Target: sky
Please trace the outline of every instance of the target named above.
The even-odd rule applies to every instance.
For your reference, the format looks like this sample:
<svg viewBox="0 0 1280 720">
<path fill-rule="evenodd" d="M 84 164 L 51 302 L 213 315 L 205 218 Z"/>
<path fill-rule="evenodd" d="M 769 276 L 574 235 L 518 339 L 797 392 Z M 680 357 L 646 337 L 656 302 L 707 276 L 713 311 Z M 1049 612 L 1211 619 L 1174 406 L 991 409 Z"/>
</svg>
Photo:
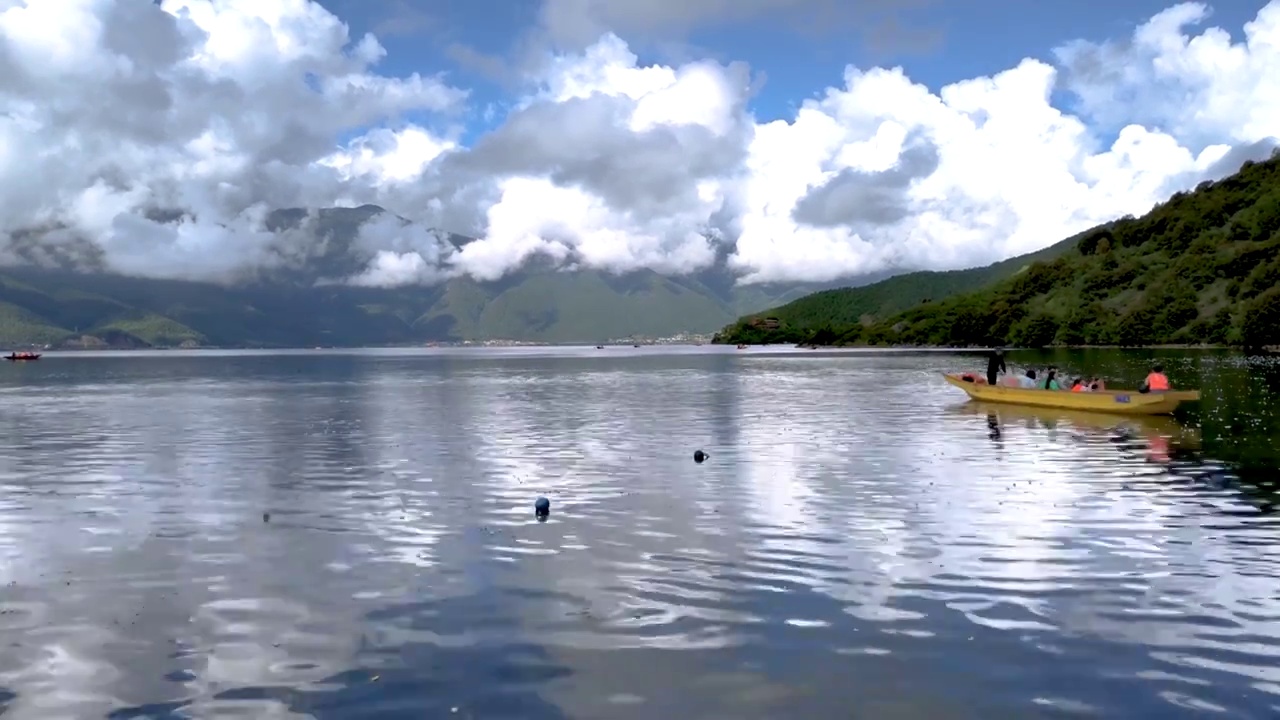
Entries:
<svg viewBox="0 0 1280 720">
<path fill-rule="evenodd" d="M 0 0 L 0 263 L 57 253 L 115 273 L 231 282 L 265 266 L 304 262 L 317 244 L 307 230 L 271 232 L 264 221 L 273 208 L 378 205 L 391 211 L 361 227 L 355 246 L 367 268 L 344 282 L 381 286 L 434 283 L 458 274 L 494 280 L 538 256 L 568 267 L 689 273 L 725 258 L 742 283 L 838 280 L 891 270 L 966 268 L 1037 250 L 1104 221 L 1145 212 L 1174 192 L 1235 171 L 1243 160 L 1266 158 L 1280 133 L 1280 2 L 1172 3 L 1155 1 L 1042 3 L 984 0 L 487 0 Z M 460 250 L 444 241 L 441 230 L 479 238 Z"/>
</svg>

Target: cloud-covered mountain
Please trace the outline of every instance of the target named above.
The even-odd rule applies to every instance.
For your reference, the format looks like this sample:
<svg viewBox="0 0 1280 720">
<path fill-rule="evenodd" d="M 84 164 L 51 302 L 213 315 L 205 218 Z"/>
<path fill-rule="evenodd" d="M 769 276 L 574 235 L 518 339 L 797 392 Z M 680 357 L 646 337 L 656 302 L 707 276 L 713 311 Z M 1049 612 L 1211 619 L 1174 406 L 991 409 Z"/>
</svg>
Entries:
<svg viewBox="0 0 1280 720">
<path fill-rule="evenodd" d="M 690 48 L 681 64 L 645 64 L 630 44 L 725 13 L 744 16 L 771 11 L 825 19 L 817 0 L 659 3 L 641 12 L 635 4 L 546 1 L 537 20 L 547 43 L 530 43 L 510 82 L 511 97 L 485 105 L 434 68 L 391 70 L 385 47 L 372 35 L 354 37 L 339 16 L 309 0 L 72 0 L 57 2 L 0 1 L 0 262 L 55 261 L 104 272 L 152 278 L 228 282 L 286 274 L 296 259 L 328 256 L 302 244 L 307 234 L 281 228 L 276 208 L 378 205 L 393 213 L 355 238 L 368 261 L 343 282 L 430 288 L 464 277 L 495 283 L 531 262 L 614 272 L 646 270 L 668 275 L 722 266 L 744 283 L 833 281 L 893 269 L 944 269 L 979 265 L 1029 251 L 1123 214 L 1141 214 L 1167 193 L 1213 177 L 1280 133 L 1280 1 L 1269 2 L 1244 28 L 1196 30 L 1210 12 L 1202 3 L 1177 4 L 1137 27 L 1125 39 L 1073 41 L 996 74 L 929 89 L 898 69 L 848 67 L 822 94 L 798 101 L 791 117 L 760 122 L 752 108 L 761 80 L 745 62 L 701 59 Z M 443 228 L 478 240 L 459 245 L 427 228 Z"/>
<path fill-rule="evenodd" d="M 353 208 L 285 209 L 266 213 L 263 224 L 273 241 L 263 247 L 262 264 L 219 282 L 156 279 L 106 272 L 82 251 L 58 256 L 55 251 L 75 246 L 53 229 L 24 231 L 23 264 L 0 271 L 0 344 L 38 344 L 127 347 L 191 345 L 271 347 L 376 345 L 487 339 L 591 343 L 634 336 L 657 338 L 683 333 L 709 333 L 740 314 L 786 301 L 825 286 L 811 283 L 738 285 L 722 254 L 715 265 L 687 275 L 663 275 L 645 268 L 619 274 L 585 267 L 566 269 L 547 260 L 529 262 L 495 280 L 479 280 L 465 274 L 426 276 L 426 266 L 398 258 L 421 258 L 427 247 L 458 253 L 479 240 L 417 226 L 374 205 Z M 161 225 L 188 222 L 179 212 L 156 212 L 150 220 Z"/>
</svg>

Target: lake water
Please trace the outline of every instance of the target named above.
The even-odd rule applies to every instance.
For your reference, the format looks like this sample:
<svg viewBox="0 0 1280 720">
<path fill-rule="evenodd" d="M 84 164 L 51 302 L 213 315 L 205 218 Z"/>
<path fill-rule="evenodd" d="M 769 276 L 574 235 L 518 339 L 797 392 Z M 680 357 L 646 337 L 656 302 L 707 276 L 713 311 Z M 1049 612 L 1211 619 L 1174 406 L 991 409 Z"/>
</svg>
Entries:
<svg viewBox="0 0 1280 720">
<path fill-rule="evenodd" d="M 1280 516 L 1273 514 L 1280 431 L 1272 396 L 1280 374 L 1274 363 L 1222 353 L 1166 354 L 1174 384 L 1204 385 L 1206 400 L 1186 421 L 1136 421 L 975 406 L 936 375 L 962 361 L 952 354 L 815 353 L 631 347 L 588 349 L 58 355 L 0 370 L 0 717 L 9 718 L 876 718 L 1275 718 L 1280 709 Z M 1136 380 L 1146 354 L 1097 353 L 1011 357 Z M 554 504 L 548 522 L 535 521 L 532 502 L 543 494 Z"/>
</svg>

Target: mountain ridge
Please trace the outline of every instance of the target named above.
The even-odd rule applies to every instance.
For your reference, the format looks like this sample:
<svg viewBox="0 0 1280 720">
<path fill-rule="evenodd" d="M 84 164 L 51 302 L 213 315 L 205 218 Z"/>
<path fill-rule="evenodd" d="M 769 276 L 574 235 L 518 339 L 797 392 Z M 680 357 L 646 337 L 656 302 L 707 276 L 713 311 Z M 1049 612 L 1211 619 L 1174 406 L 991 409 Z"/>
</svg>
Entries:
<svg viewBox="0 0 1280 720">
<path fill-rule="evenodd" d="M 50 258 L 34 231 L 24 236 L 24 265 L 0 267 L 0 344 L 19 346 L 90 347 L 288 347 L 390 345 L 491 340 L 556 343 L 593 343 L 629 337 L 661 338 L 686 333 L 708 334 L 741 314 L 784 302 L 835 283 L 783 283 L 737 286 L 723 247 L 714 265 L 685 275 L 665 276 L 648 269 L 619 274 L 593 269 L 561 270 L 535 260 L 496 280 L 482 281 L 463 275 L 429 285 L 366 287 L 342 283 L 367 269 L 371 254 L 359 246 L 359 234 L 369 221 L 384 215 L 409 223 L 374 204 L 350 208 L 285 208 L 268 213 L 265 224 L 274 234 L 301 233 L 275 249 L 282 261 L 229 283 L 135 277 L 101 271 L 101 259 L 83 249 Z M 461 249 L 475 238 L 418 227 Z M 178 211 L 155 211 L 155 218 L 172 222 L 182 218 Z M 62 239 L 57 248 L 78 247 Z"/>
<path fill-rule="evenodd" d="M 720 342 L 747 342 L 755 338 L 747 330 L 757 321 L 768 318 L 797 331 L 812 330 L 830 324 L 854 324 L 891 314 L 922 304 L 979 288 L 993 281 L 1015 274 L 1044 259 L 1054 259 L 1074 249 L 1076 243 L 1091 229 L 1039 250 L 983 266 L 941 271 L 925 270 L 899 274 L 874 282 L 817 291 L 779 306 L 743 315 L 717 333 Z"/>
<path fill-rule="evenodd" d="M 1193 191 L 1176 193 L 1141 217 L 1126 216 L 1046 248 L 1055 252 L 1016 267 L 1028 255 L 986 267 L 927 303 L 920 297 L 929 288 L 926 277 L 901 276 L 855 290 L 816 293 L 779 307 L 742 317 L 718 333 L 715 341 L 752 344 L 781 342 L 813 345 L 1074 346 L 1222 345 L 1258 348 L 1280 345 L 1280 150 L 1273 150 L 1269 160 L 1245 162 L 1237 172 L 1217 181 L 1203 181 Z M 886 295 L 885 286 L 898 288 L 876 313 L 863 312 Z"/>
</svg>

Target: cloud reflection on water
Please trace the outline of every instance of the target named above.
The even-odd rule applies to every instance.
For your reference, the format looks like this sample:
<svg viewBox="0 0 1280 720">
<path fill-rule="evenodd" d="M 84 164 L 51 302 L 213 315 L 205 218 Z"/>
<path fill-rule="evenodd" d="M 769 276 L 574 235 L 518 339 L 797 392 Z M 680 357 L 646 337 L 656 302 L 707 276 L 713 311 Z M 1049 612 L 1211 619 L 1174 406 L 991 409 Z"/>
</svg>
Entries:
<svg viewBox="0 0 1280 720">
<path fill-rule="evenodd" d="M 1280 607 L 1275 600 L 1273 521 L 1231 513 L 1250 507 L 1232 489 L 1214 490 L 1192 476 L 1193 466 L 1150 463 L 1143 439 L 1018 416 L 998 417 L 994 442 L 985 415 L 948 412 L 959 399 L 930 383 L 942 357 L 757 357 L 738 355 L 492 359 L 390 356 L 294 356 L 285 364 L 233 358 L 210 379 L 208 360 L 154 360 L 133 379 L 111 359 L 51 359 L 112 371 L 111 383 L 79 384 L 90 372 L 11 387 L 27 412 L 0 444 L 0 578 L 0 644 L 0 687 L 14 694 L 7 707 L 16 718 L 183 705 L 192 716 L 341 716 L 338 707 L 420 712 L 447 707 L 506 709 L 519 698 L 529 717 L 650 717 L 663 710 L 764 718 L 883 698 L 938 717 L 968 717 L 985 703 L 1025 710 L 1037 697 L 1099 709 L 1113 702 L 1098 673 L 1129 677 L 1126 710 L 1215 702 L 1246 717 L 1279 689 Z M 889 669 L 962 703 L 890 696 Z M 554 501 L 551 520 L 535 523 L 531 503 L 541 493 Z M 1057 675 L 1029 674 L 1036 663 L 1053 663 Z M 699 447 L 713 456 L 700 466 L 690 456 Z"/>
</svg>

